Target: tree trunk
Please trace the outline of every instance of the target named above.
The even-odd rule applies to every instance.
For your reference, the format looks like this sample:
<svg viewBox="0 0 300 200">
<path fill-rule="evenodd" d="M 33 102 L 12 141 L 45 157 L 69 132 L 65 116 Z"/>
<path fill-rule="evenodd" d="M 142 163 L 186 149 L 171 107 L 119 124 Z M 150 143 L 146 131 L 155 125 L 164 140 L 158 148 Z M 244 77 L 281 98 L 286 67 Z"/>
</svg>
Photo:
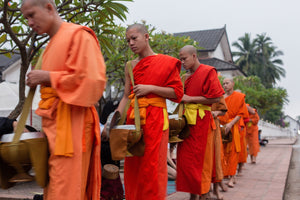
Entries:
<svg viewBox="0 0 300 200">
<path fill-rule="evenodd" d="M 16 119 L 21 113 L 23 108 L 23 106 L 25 102 L 25 79 L 26 73 L 28 69 L 29 64 L 27 61 L 27 53 L 25 49 L 25 52 L 21 51 L 21 59 L 22 59 L 20 71 L 19 84 L 19 101 L 14 110 L 9 114 L 8 118 L 12 119 Z"/>
</svg>

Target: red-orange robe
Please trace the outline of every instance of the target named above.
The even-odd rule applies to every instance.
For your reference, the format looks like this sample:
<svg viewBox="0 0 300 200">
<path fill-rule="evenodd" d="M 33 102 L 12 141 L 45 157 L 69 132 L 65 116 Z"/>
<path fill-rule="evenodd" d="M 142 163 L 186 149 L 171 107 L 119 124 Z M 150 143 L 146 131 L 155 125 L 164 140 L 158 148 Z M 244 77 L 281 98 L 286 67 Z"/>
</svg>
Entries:
<svg viewBox="0 0 300 200">
<path fill-rule="evenodd" d="M 206 145 L 209 137 L 211 140 L 210 122 L 212 118 L 210 111 L 205 110 L 205 116 L 201 119 L 197 110 L 197 114 L 196 125 L 189 125 L 190 131 L 190 135 L 182 142 L 178 144 L 177 157 L 177 179 L 176 183 L 177 187 L 177 190 L 194 194 L 202 195 L 202 175 L 204 163 L 204 159 L 206 150 Z M 216 70 L 212 67 L 204 64 L 200 64 L 196 71 L 185 81 L 185 94 L 192 96 L 203 96 L 207 98 L 216 98 L 221 96 L 225 93 L 218 79 Z M 208 177 L 207 176 L 207 181 L 211 181 L 211 171 Z M 212 157 L 208 162 L 211 161 L 212 163 Z M 211 162 L 208 166 L 212 166 Z"/>
<path fill-rule="evenodd" d="M 213 183 L 220 182 L 223 178 L 223 172 L 222 165 L 224 158 L 223 146 L 220 127 L 220 122 L 217 116 L 214 119 L 216 125 L 216 129 L 214 131 L 214 144 L 213 142 L 214 156 L 213 168 L 212 181 Z M 212 104 L 212 111 L 220 111 L 227 112 L 228 109 L 227 108 L 224 97 L 222 96 L 220 100 L 220 102 Z"/>
<path fill-rule="evenodd" d="M 239 153 L 241 150 L 240 138 L 239 129 L 239 121 L 232 127 L 231 131 L 233 135 L 233 139 L 231 143 L 223 144 L 224 154 L 224 161 L 223 170 L 224 176 L 232 176 L 236 174 L 236 172 L 238 161 L 239 156 L 238 158 Z M 245 95 L 239 92 L 235 91 L 233 91 L 233 93 L 229 96 L 225 98 L 225 100 L 228 110 L 224 116 L 219 116 L 220 122 L 223 125 L 227 124 L 237 116 L 239 116 L 242 118 L 239 120 L 243 120 L 243 118 L 247 118 L 248 114 L 245 101 Z"/>
<path fill-rule="evenodd" d="M 145 148 L 144 156 L 139 157 L 135 156 L 125 158 L 124 169 L 125 196 L 126 200 L 158 200 L 165 199 L 167 186 L 167 153 L 169 133 L 168 129 L 163 132 L 164 119 L 163 108 L 149 105 L 146 109 L 146 124 L 142 126 L 144 134 Z M 181 62 L 177 59 L 166 55 L 159 54 L 144 58 L 133 68 L 134 80 L 136 85 L 141 84 L 146 84 L 174 88 L 177 99 L 170 99 L 171 101 L 180 102 L 183 95 L 183 86 L 180 77 Z M 127 124 L 134 124 L 134 120 L 128 118 L 133 108 L 129 107 L 127 114 Z M 159 97 L 156 95 L 151 93 L 145 96 L 149 98 Z"/>
<path fill-rule="evenodd" d="M 50 71 L 51 90 L 57 93 L 49 109 L 43 109 L 39 108 L 36 113 L 42 116 L 42 126 L 48 140 L 50 153 L 49 162 L 49 171 L 50 181 L 44 191 L 44 199 L 55 200 L 100 200 L 101 176 L 100 149 L 100 134 L 99 119 L 94 104 L 101 98 L 105 85 L 105 64 L 96 35 L 91 29 L 70 23 L 63 22 L 58 31 L 51 39 L 44 52 L 42 63 L 42 70 Z M 72 145 L 73 151 L 69 156 L 58 155 L 54 153 L 55 149 L 60 147 L 56 144 L 57 134 L 57 124 L 60 122 L 56 120 L 58 103 L 62 102 L 70 108 L 70 116 L 63 121 L 64 124 L 71 124 L 71 139 L 65 142 Z"/>
<path fill-rule="evenodd" d="M 246 138 L 249 150 L 249 154 L 256 157 L 259 151 L 260 146 L 259 144 L 258 131 L 258 127 L 257 125 L 259 120 L 259 116 L 257 112 L 257 110 L 255 110 L 255 114 L 249 114 L 250 121 L 246 123 L 247 131 Z"/>
</svg>

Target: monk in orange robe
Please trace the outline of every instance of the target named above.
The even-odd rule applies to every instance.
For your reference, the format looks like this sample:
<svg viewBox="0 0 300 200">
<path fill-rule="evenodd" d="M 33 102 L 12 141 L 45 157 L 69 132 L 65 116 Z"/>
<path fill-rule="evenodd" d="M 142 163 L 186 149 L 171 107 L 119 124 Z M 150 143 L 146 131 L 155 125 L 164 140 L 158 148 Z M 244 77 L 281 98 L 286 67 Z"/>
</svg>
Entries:
<svg viewBox="0 0 300 200">
<path fill-rule="evenodd" d="M 234 176 L 235 176 L 239 159 L 239 152 L 241 152 L 240 135 L 239 130 L 240 120 L 248 117 L 248 114 L 245 101 L 245 95 L 239 92 L 233 90 L 234 86 L 234 80 L 226 77 L 223 81 L 223 87 L 226 93 L 224 94 L 225 100 L 228 110 L 224 116 L 219 116 L 220 122 L 225 128 L 225 133 L 229 133 L 231 131 L 233 138 L 232 142 L 223 144 L 224 152 L 224 166 L 223 171 L 224 175 L 229 177 L 228 187 L 234 187 L 234 181 L 235 183 Z"/>
<path fill-rule="evenodd" d="M 100 200 L 101 176 L 100 149 L 100 131 L 98 115 L 94 105 L 101 97 L 105 86 L 105 64 L 96 35 L 90 28 L 70 23 L 63 22 L 58 13 L 53 0 L 43 0 L 39 1 L 31 0 L 24 0 L 21 9 L 24 16 L 28 21 L 28 25 L 38 34 L 47 33 L 50 37 L 50 41 L 45 50 L 42 59 L 42 70 L 32 70 L 27 77 L 27 85 L 31 87 L 41 85 L 41 100 L 38 110 L 35 112 L 42 117 L 42 127 L 48 139 L 50 156 L 48 161 L 49 167 L 49 182 L 44 191 L 44 199 L 49 200 Z"/>
<path fill-rule="evenodd" d="M 259 119 L 260 119 L 256 109 L 252 109 L 254 108 L 251 109 L 254 110 L 254 114 L 251 113 L 250 109 L 252 108 L 248 105 L 247 106 L 249 113 L 249 121 L 247 121 L 246 126 L 247 133 L 246 135 L 246 139 L 248 147 L 249 154 L 251 159 L 251 163 L 255 164 L 257 155 L 260 149 L 259 149 L 260 147 L 258 135 L 258 125 Z"/>
<path fill-rule="evenodd" d="M 242 174 L 242 170 L 245 162 L 246 164 L 247 162 L 247 158 L 248 154 L 247 151 L 246 134 L 246 128 L 245 121 L 249 119 L 248 118 L 244 118 L 239 121 L 239 128 L 240 138 L 241 150 L 239 154 L 238 169 L 238 174 L 236 175 L 241 176 Z M 243 108 L 246 109 L 245 112 L 248 112 L 247 107 Z M 236 90 L 237 92 L 241 92 L 240 90 Z"/>
<path fill-rule="evenodd" d="M 126 33 L 126 39 L 130 48 L 139 57 L 129 62 L 133 69 L 133 73 L 135 86 L 132 86 L 127 66 L 125 68 L 125 82 L 124 95 L 117 109 L 122 114 L 127 103 L 131 100 L 133 95 L 137 95 L 141 116 L 141 127 L 143 130 L 145 146 L 145 151 L 143 156 L 125 157 L 124 172 L 125 196 L 126 200 L 162 200 L 166 198 L 167 190 L 167 181 L 168 177 L 167 170 L 167 154 L 169 134 L 168 123 L 168 114 L 166 108 L 166 98 L 176 102 L 180 102 L 183 95 L 183 86 L 180 77 L 181 62 L 177 59 L 166 55 L 158 54 L 154 53 L 149 44 L 149 34 L 147 28 L 142 24 L 133 24 L 128 27 Z M 133 107 L 132 103 L 127 112 L 127 124 L 134 124 Z"/>
<path fill-rule="evenodd" d="M 212 116 L 210 111 L 212 103 L 219 102 L 220 98 L 224 93 L 224 91 L 218 79 L 215 68 L 207 65 L 201 64 L 200 63 L 197 57 L 197 49 L 189 44 L 180 50 L 180 58 L 185 69 L 189 70 L 188 76 L 185 82 L 185 93 L 182 99 L 185 104 L 185 108 L 184 115 L 186 116 L 190 131 L 190 135 L 182 142 L 178 144 L 177 157 L 177 190 L 190 193 L 190 199 L 196 199 L 197 195 L 201 195 L 209 192 L 212 172 L 212 164 L 213 160 L 212 155 L 212 145 L 213 135 L 210 127 L 214 125 Z M 206 149 L 207 144 L 210 146 Z M 201 174 L 203 173 L 205 177 Z"/>
<path fill-rule="evenodd" d="M 213 169 L 212 178 L 213 188 L 213 192 L 217 197 L 217 199 L 223 199 L 223 197 L 220 193 L 219 188 L 218 190 L 219 185 L 223 190 L 223 191 L 227 191 L 226 190 L 222 184 L 223 174 L 222 164 L 224 159 L 223 147 L 221 133 L 220 127 L 220 123 L 218 117 L 218 116 L 222 116 L 226 114 L 227 110 L 228 110 L 225 101 L 224 96 L 222 96 L 220 100 L 220 102 L 212 104 L 212 110 L 211 112 L 215 122 L 216 128 L 213 132 L 214 136 L 213 145 L 214 152 Z"/>
</svg>

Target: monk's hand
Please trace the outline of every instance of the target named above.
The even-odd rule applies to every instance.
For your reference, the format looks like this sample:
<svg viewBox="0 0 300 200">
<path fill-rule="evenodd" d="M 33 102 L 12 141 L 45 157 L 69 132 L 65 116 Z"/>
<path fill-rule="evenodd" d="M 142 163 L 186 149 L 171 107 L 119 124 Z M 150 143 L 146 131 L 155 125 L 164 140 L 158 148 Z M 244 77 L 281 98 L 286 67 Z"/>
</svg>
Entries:
<svg viewBox="0 0 300 200">
<path fill-rule="evenodd" d="M 228 134 L 232 127 L 232 124 L 231 123 L 227 123 L 225 126 L 225 134 Z"/>
<path fill-rule="evenodd" d="M 190 96 L 189 96 L 185 94 L 184 94 L 181 100 L 181 102 L 188 103 L 190 102 Z"/>
<path fill-rule="evenodd" d="M 139 85 L 135 85 L 133 88 L 133 91 L 137 97 L 141 97 L 146 95 L 152 92 L 152 85 L 151 85 L 137 84 Z"/>
<path fill-rule="evenodd" d="M 35 87 L 40 84 L 49 85 L 50 83 L 50 75 L 48 71 L 40 70 L 31 70 L 27 75 L 26 85 L 28 85 L 30 87 Z"/>
<path fill-rule="evenodd" d="M 218 116 L 219 112 L 220 111 L 211 111 L 211 113 L 214 119 L 215 118 Z"/>
<path fill-rule="evenodd" d="M 101 141 L 108 141 L 109 138 L 108 137 L 106 129 L 106 123 L 102 131 L 101 136 Z"/>
</svg>

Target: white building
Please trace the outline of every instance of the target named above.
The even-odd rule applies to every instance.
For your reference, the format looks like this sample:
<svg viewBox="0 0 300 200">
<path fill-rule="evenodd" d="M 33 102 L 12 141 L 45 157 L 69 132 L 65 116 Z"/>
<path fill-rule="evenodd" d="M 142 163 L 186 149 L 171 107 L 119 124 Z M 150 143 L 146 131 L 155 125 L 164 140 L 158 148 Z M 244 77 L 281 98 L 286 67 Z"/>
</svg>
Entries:
<svg viewBox="0 0 300 200">
<path fill-rule="evenodd" d="M 14 55 L 10 58 L 0 54 L 0 75 L 1 73 L 0 82 L 0 116 L 7 117 L 15 108 L 18 103 L 19 99 L 19 78 L 20 74 L 21 60 L 19 55 Z M 27 124 L 32 126 L 40 130 L 41 128 L 41 121 L 40 117 L 35 114 L 35 111 L 38 107 L 38 103 L 40 99 L 39 87 L 38 87 L 35 95 L 33 100 L 31 112 L 30 112 L 27 120 Z M 30 88 L 26 86 L 25 95 L 27 95 Z"/>
</svg>

